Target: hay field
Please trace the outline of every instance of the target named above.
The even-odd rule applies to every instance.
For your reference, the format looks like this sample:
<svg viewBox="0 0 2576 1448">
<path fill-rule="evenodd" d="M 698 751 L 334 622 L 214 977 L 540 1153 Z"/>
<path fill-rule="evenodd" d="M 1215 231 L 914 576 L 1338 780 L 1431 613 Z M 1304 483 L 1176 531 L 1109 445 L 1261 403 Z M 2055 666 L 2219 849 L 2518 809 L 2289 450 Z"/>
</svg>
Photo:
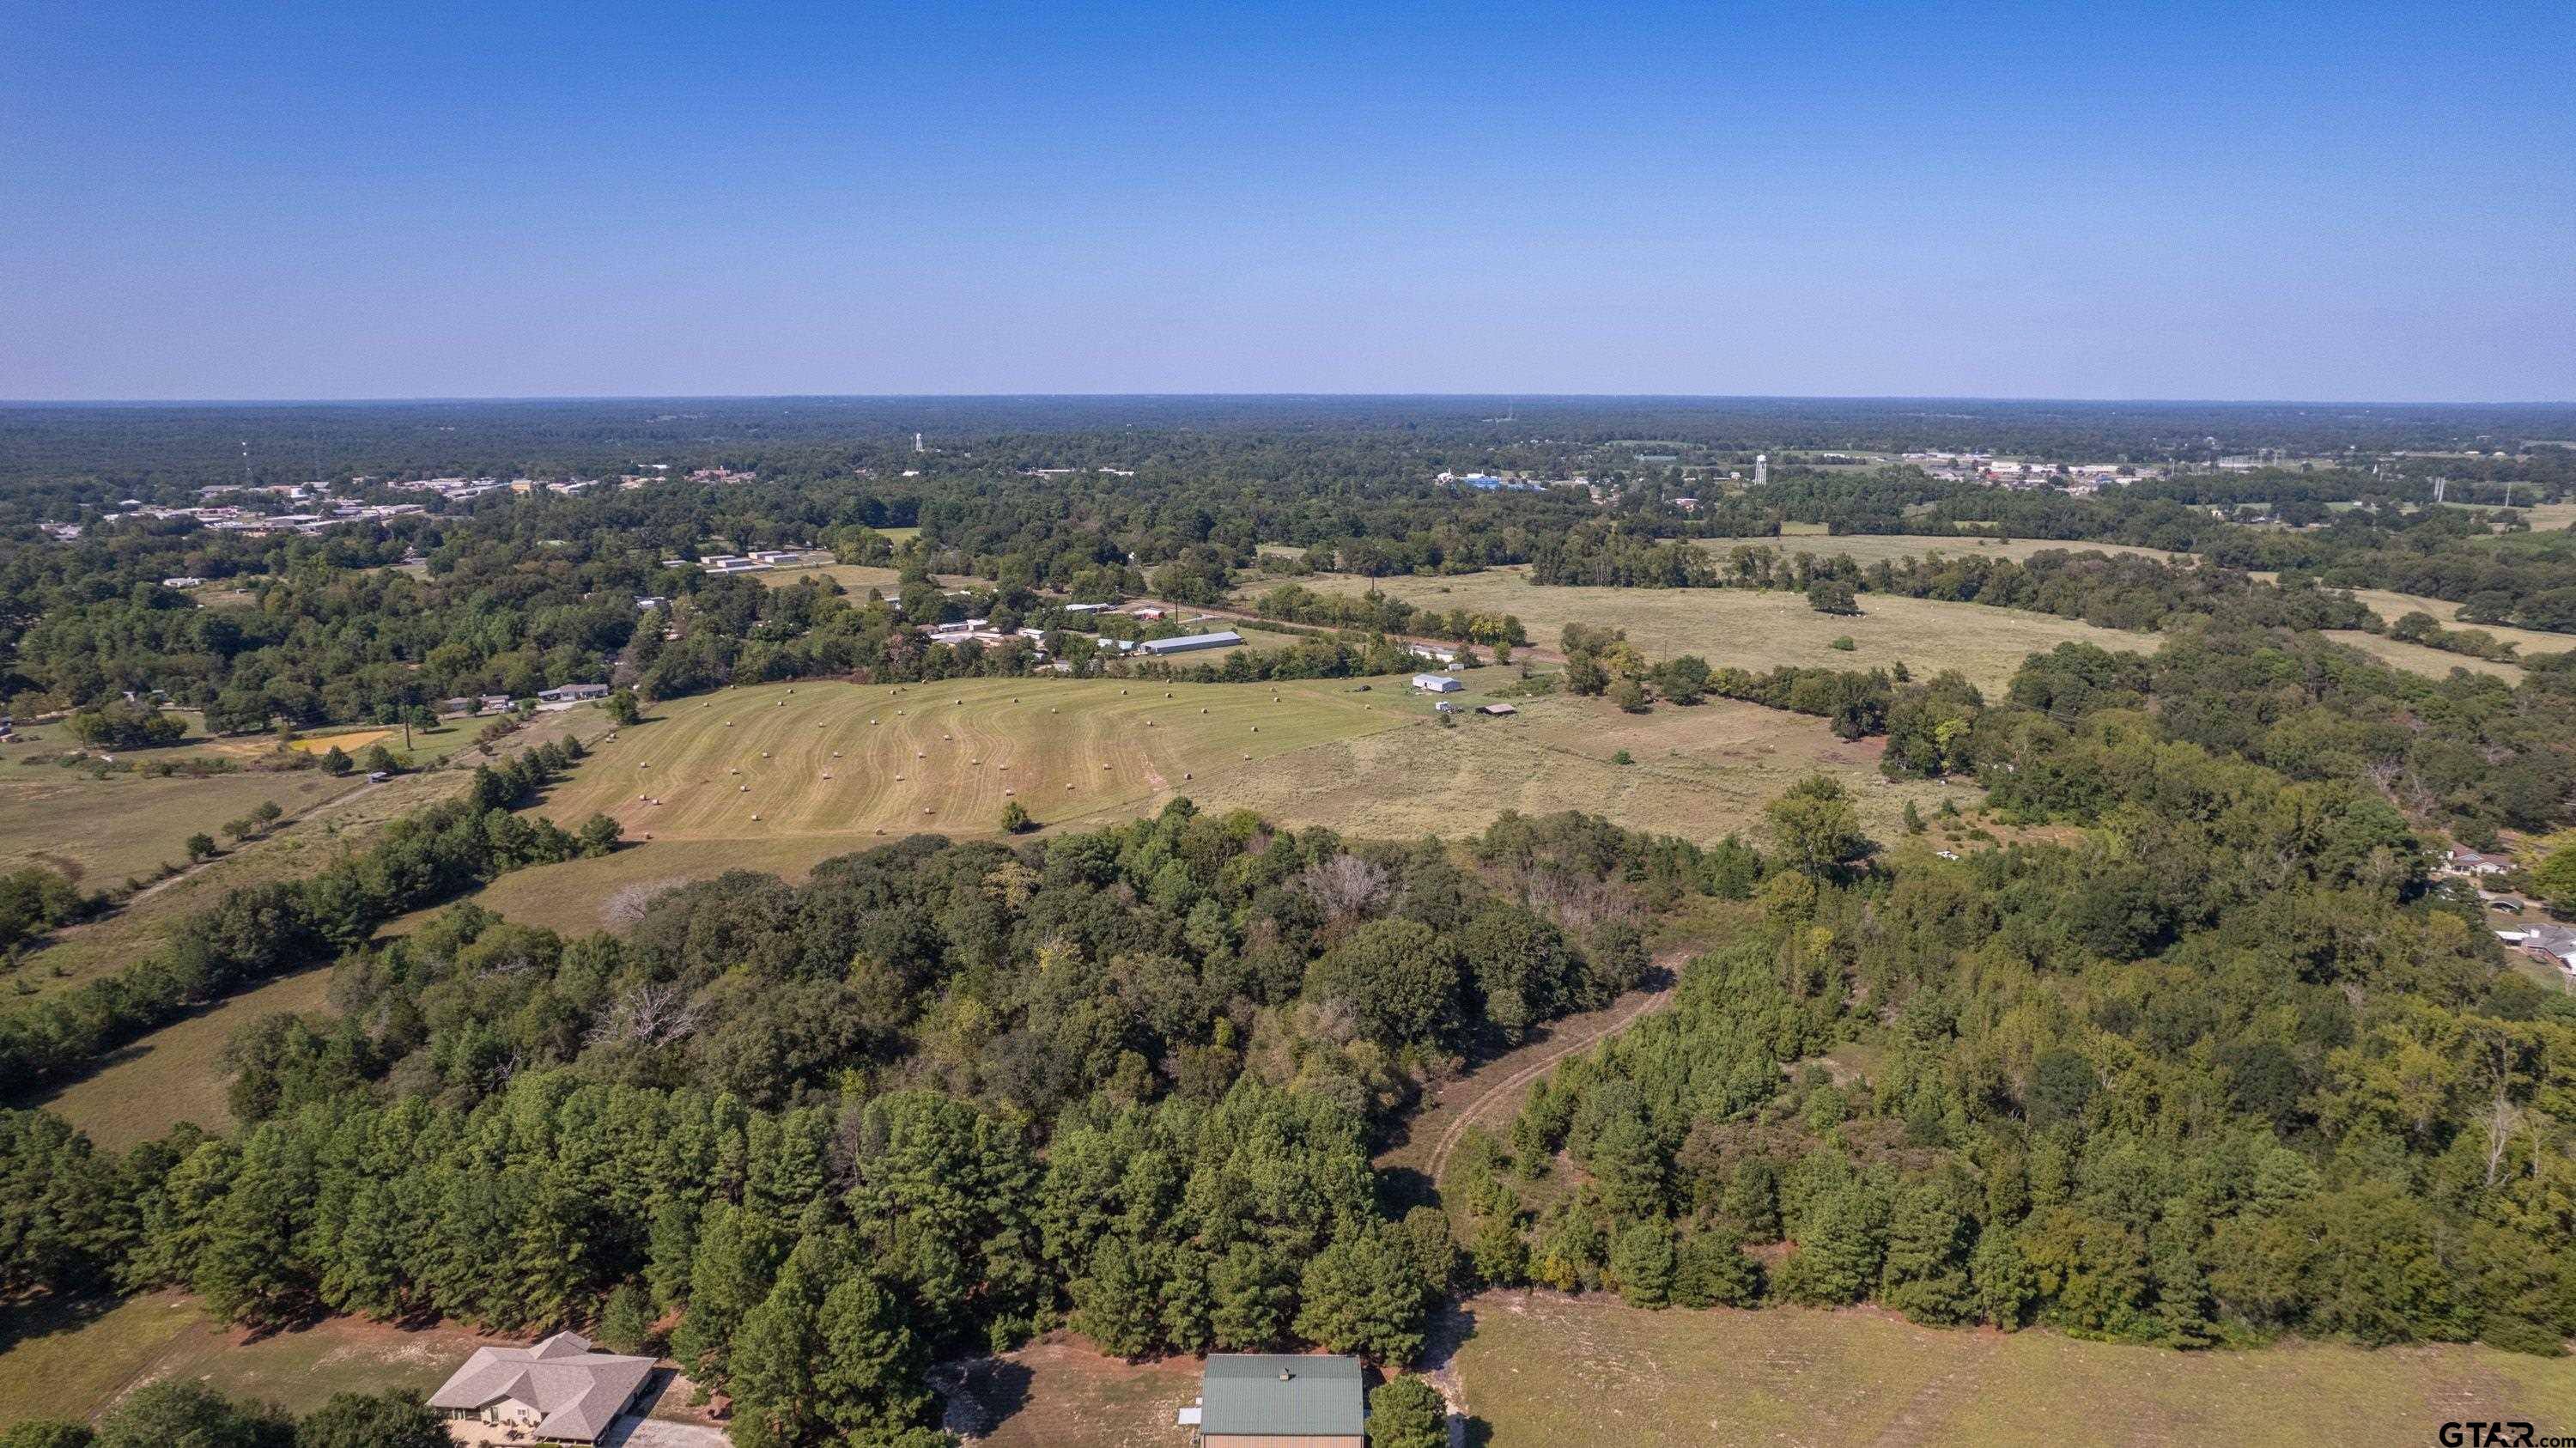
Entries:
<svg viewBox="0 0 2576 1448">
<path fill-rule="evenodd" d="M 1142 682 L 979 679 L 932 685 L 775 684 L 659 704 L 654 720 L 622 732 L 545 802 L 544 812 L 560 820 L 607 812 L 635 839 L 774 841 L 798 836 L 836 838 L 835 852 L 864 848 L 879 833 L 992 833 L 1007 802 L 1019 802 L 1041 825 L 1084 819 L 1217 770 L 1393 723 L 1366 710 L 1366 699 L 1323 684 L 1156 687 Z"/>
<path fill-rule="evenodd" d="M 2021 561 L 2043 551 L 2090 552 L 2148 557 L 2163 562 L 2194 563 L 2197 555 L 2110 543 L 2064 542 L 2018 538 L 2008 541 L 1970 537 L 1907 535 L 1822 535 L 1805 533 L 1774 538 L 1718 538 L 1695 540 L 1697 546 L 1722 557 L 1738 546 L 1768 546 L 1786 555 L 1849 556 L 1864 565 L 1938 553 L 1948 556 L 1998 557 Z"/>
<path fill-rule="evenodd" d="M 1694 652 L 1714 665 L 1760 670 L 1783 664 L 1843 668 L 1884 667 L 1902 659 L 1920 677 L 1954 667 L 1991 694 L 1999 692 L 2028 655 L 2074 640 L 2114 650 L 2152 651 L 2158 636 L 2093 627 L 2043 614 L 1968 604 L 1863 594 L 1860 617 L 1834 617 L 1814 611 L 1801 594 L 1730 589 L 1648 589 L 1532 586 L 1526 582 L 1527 569 L 1518 566 L 1443 579 L 1411 578 L 1379 580 L 1381 589 L 1427 609 L 1468 608 L 1518 614 L 1538 644 L 1552 647 L 1566 622 L 1621 628 L 1653 660 Z M 1371 580 L 1337 573 L 1303 581 L 1316 591 L 1364 595 Z M 1848 634 L 1858 647 L 1850 653 L 1830 648 L 1831 640 Z"/>
<path fill-rule="evenodd" d="M 1613 1441 L 1638 1448 L 1694 1448 L 1713 1443 L 1890 1443 L 1922 1448 L 2263 1443 L 2290 1448 L 2432 1443 L 2442 1422 L 2465 1418 L 2526 1419 L 2545 1425 L 2576 1422 L 2576 1375 L 2563 1362 L 2453 1345 L 2382 1349 L 2291 1343 L 2244 1351 L 2177 1352 L 2075 1340 L 2055 1333 L 1924 1329 L 1877 1310 L 1641 1311 L 1607 1300 L 1490 1291 L 1467 1302 L 1473 1332 L 1453 1361 L 1474 1441 L 1507 1448 Z"/>
<path fill-rule="evenodd" d="M 1453 837 L 1481 830 L 1506 809 L 1535 815 L 1573 809 L 1600 814 L 1626 827 L 1712 843 L 1730 834 L 1760 835 L 1762 806 L 1809 772 L 1839 778 L 1854 795 L 1864 822 L 1881 841 L 1896 838 L 1906 800 L 1929 812 L 1946 796 L 1973 800 L 1975 791 L 1919 781 L 1891 782 L 1876 771 L 1884 740 L 1840 741 L 1819 719 L 1718 699 L 1687 709 L 1662 704 L 1646 715 L 1627 715 L 1603 700 L 1557 695 L 1513 701 L 1519 713 L 1504 719 L 1465 713 L 1456 729 L 1436 728 L 1426 702 L 1408 697 L 1395 704 L 1411 722 L 1407 727 L 1319 744 L 1297 756 L 1296 767 L 1226 771 L 1192 796 L 1207 808 L 1249 808 L 1283 823 L 1324 823 L 1351 836 L 1408 839 L 1430 834 Z M 1516 677 L 1513 670 L 1492 668 L 1467 673 L 1468 690 L 1450 698 L 1467 711 Z"/>
<path fill-rule="evenodd" d="M 1762 805 L 1809 771 L 1842 777 L 1879 838 L 1894 839 L 1906 799 L 1928 809 L 1964 790 L 1919 782 L 1889 783 L 1876 773 L 1879 741 L 1841 742 L 1819 720 L 1725 701 L 1627 716 L 1604 701 L 1555 696 L 1520 700 L 1511 719 L 1466 715 L 1455 729 L 1438 727 L 1431 702 L 1390 679 L 1279 684 L 1223 684 L 1158 686 L 1139 682 L 1027 679 L 909 686 L 776 685 L 672 702 L 585 761 L 539 810 L 568 824 L 599 810 L 619 820 L 631 845 L 612 855 L 504 875 L 474 899 L 512 919 L 572 932 L 623 927 L 652 891 L 744 867 L 797 880 L 819 861 L 920 833 L 991 837 L 1005 802 L 1020 801 L 1041 825 L 1083 829 L 1152 812 L 1184 794 L 1208 810 L 1253 809 L 1278 822 L 1380 838 L 1456 837 L 1482 829 L 1504 810 L 1599 812 L 1627 826 L 1708 841 L 1760 830 Z M 1472 670 L 1454 701 L 1467 710 L 1519 680 L 1515 669 Z"/>
<path fill-rule="evenodd" d="M 291 747 L 305 753 L 317 755 L 327 754 L 334 747 L 353 755 L 378 742 L 393 741 L 388 748 L 398 747 L 401 731 L 397 728 L 382 727 L 344 731 L 298 738 Z"/>
</svg>

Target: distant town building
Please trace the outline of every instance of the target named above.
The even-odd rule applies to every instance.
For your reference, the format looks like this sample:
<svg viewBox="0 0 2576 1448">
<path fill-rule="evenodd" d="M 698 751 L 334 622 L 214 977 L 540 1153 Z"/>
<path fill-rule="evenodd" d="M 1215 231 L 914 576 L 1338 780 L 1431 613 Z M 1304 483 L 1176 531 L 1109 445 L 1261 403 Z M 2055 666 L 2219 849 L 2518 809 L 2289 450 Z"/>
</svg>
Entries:
<svg viewBox="0 0 2576 1448">
<path fill-rule="evenodd" d="M 1138 645 L 1138 651 L 1151 656 L 1160 656 L 1207 649 L 1236 646 L 1245 642 L 1240 634 L 1229 630 L 1148 641 Z"/>
</svg>

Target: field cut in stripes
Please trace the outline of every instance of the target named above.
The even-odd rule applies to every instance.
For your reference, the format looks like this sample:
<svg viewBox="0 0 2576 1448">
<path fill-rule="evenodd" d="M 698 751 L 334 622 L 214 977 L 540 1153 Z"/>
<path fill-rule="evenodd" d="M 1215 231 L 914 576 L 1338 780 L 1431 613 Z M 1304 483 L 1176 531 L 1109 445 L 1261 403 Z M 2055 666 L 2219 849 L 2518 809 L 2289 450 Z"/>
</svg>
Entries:
<svg viewBox="0 0 2576 1448">
<path fill-rule="evenodd" d="M 1166 792 L 1183 793 L 1240 769 L 1312 746 L 1398 726 L 1403 715 L 1330 683 L 1195 685 L 1017 679 L 902 686 L 809 683 L 748 688 L 655 704 L 646 723 L 622 730 L 548 800 L 543 813 L 574 822 L 596 811 L 617 818 L 629 839 L 681 840 L 992 831 L 1015 800 L 1041 825 L 1078 820 Z"/>
</svg>

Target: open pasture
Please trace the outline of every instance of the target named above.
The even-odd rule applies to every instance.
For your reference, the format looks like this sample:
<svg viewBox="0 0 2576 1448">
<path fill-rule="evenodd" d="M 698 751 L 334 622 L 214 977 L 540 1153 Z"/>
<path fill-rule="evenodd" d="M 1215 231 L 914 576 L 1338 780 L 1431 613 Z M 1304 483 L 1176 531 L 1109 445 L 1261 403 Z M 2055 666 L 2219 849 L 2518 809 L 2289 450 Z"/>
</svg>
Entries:
<svg viewBox="0 0 2576 1448">
<path fill-rule="evenodd" d="M 546 802 L 545 814 L 576 821 L 597 810 L 618 819 L 629 839 L 663 841 L 816 839 L 832 854 L 866 847 L 877 837 L 928 831 L 965 835 L 993 833 L 1007 804 L 1018 803 L 1041 825 L 1086 820 L 1153 797 L 1327 740 L 1393 727 L 1396 717 L 1336 683 L 1173 686 L 1118 680 L 978 679 L 906 686 L 823 683 L 765 686 L 658 704 L 647 723 L 623 732 Z"/>
<path fill-rule="evenodd" d="M 0 775 L 0 870 L 40 862 L 63 872 L 88 891 L 113 887 L 130 876 L 149 878 L 165 863 L 186 863 L 185 840 L 199 832 L 218 836 L 223 823 L 244 816 L 265 801 L 274 801 L 291 816 L 352 789 L 353 781 L 314 771 L 160 777 L 113 775 L 100 779 L 57 766 L 36 766 Z"/>
<path fill-rule="evenodd" d="M 2505 626 L 2461 622 L 2457 616 L 2461 607 L 2458 602 L 2377 589 L 2351 589 L 2351 595 L 2391 624 L 2412 611 L 2430 614 L 2446 629 L 2475 629 L 2516 645 L 2522 654 L 2556 653 L 2576 649 L 2576 635 Z"/>
<path fill-rule="evenodd" d="M 2432 1443 L 2443 1422 L 2467 1418 L 2576 1422 L 2576 1377 L 2563 1362 L 2457 1345 L 2371 1349 L 2291 1342 L 2245 1351 L 2182 1352 L 2082 1341 L 2046 1331 L 1932 1330 L 1877 1310 L 1642 1311 L 1602 1298 L 1490 1292 L 1467 1301 L 1473 1331 L 1452 1364 L 1473 1426 L 1468 1440 L 1500 1448 L 1602 1442 L 1657 1448 L 1727 1443 L 1877 1443 L 1946 1448 L 2253 1442 L 2319 1448 L 2365 1443 Z"/>
<path fill-rule="evenodd" d="M 571 932 L 627 926 L 653 891 L 742 867 L 797 879 L 819 861 L 927 831 L 957 837 L 993 836 L 1005 804 L 1019 801 L 1041 825 L 1085 829 L 1151 812 L 1184 794 L 1209 810 L 1251 809 L 1285 825 L 1327 825 L 1350 835 L 1399 839 L 1478 832 L 1505 810 L 1598 812 L 1626 826 L 1707 841 L 1761 830 L 1761 806 L 1807 772 L 1842 778 L 1880 839 L 1894 838 L 1905 800 L 1928 810 L 1960 789 L 1880 777 L 1877 741 L 1842 742 L 1814 718 L 1722 701 L 1631 716 L 1600 700 L 1556 696 L 1517 700 L 1512 718 L 1466 715 L 1455 729 L 1438 727 L 1430 701 L 1385 678 L 1359 693 L 1350 681 L 1169 686 L 1133 681 L 984 680 L 913 686 L 777 685 L 672 702 L 585 761 L 540 811 L 569 823 L 598 810 L 618 819 L 630 844 L 612 855 L 508 874 L 474 897 L 507 917 Z M 1514 669 L 1470 671 L 1451 701 L 1467 710 L 1518 681 Z"/>
<path fill-rule="evenodd" d="M 1959 536 L 1786 534 L 1777 538 L 1715 538 L 1696 540 L 1698 546 L 1722 558 L 1737 546 L 1771 547 L 1784 555 L 1849 556 L 1865 566 L 1882 561 L 1894 562 L 1937 553 L 1950 557 L 2008 558 L 2019 562 L 2045 551 L 2086 552 L 2141 556 L 2165 562 L 2193 563 L 2195 555 L 2125 545 L 2016 538 L 2011 540 Z"/>
<path fill-rule="evenodd" d="M 1860 616 L 1838 617 L 1816 612 L 1800 593 L 1730 589 L 1665 589 L 1533 586 L 1524 567 L 1508 567 L 1446 578 L 1378 579 L 1378 588 L 1420 606 L 1445 611 L 1457 608 L 1518 614 L 1535 643 L 1551 647 L 1569 621 L 1620 629 L 1653 660 L 1695 653 L 1712 664 L 1761 671 L 1779 665 L 1867 669 L 1904 661 L 1919 678 L 1955 668 L 1991 694 L 2000 691 L 2027 656 L 2073 640 L 2113 650 L 2151 651 L 2159 641 L 2154 635 L 2104 629 L 2043 614 L 1978 605 L 1863 594 Z M 1303 581 L 1315 591 L 1363 595 L 1372 580 L 1335 573 Z M 1854 651 L 1835 650 L 1830 643 L 1843 635 L 1855 640 Z"/>
<path fill-rule="evenodd" d="M 2501 678 L 2517 684 L 2525 671 L 2515 663 L 2488 660 L 2397 640 L 2357 630 L 2331 630 L 2326 636 L 2355 648 L 2392 667 L 2438 679 L 2448 677 L 2454 668 Z"/>
</svg>

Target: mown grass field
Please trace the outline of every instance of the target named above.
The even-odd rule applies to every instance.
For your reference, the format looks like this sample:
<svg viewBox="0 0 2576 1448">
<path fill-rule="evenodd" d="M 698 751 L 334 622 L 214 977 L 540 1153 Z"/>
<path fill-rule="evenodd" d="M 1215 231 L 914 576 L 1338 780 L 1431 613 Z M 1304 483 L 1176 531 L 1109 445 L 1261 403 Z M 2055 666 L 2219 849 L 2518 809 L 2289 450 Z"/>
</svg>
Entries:
<svg viewBox="0 0 2576 1448">
<path fill-rule="evenodd" d="M 1923 1448 L 1992 1448 L 2257 1443 L 2293 1448 L 2432 1443 L 2442 1422 L 2466 1418 L 2522 1419 L 2548 1426 L 2576 1422 L 2576 1375 L 2562 1362 L 2455 1345 L 2370 1351 L 2341 1345 L 2282 1344 L 2251 1351 L 2187 1353 L 2079 1341 L 2049 1332 L 1934 1331 L 1876 1311 L 1645 1312 L 1604 1299 L 1573 1300 L 1544 1294 L 1486 1293 L 1469 1301 L 1474 1331 L 1454 1360 L 1457 1385 L 1474 1422 L 1468 1441 L 1503 1448 L 1615 1442 L 1634 1448 L 1695 1448 L 1718 1443 L 1883 1444 Z"/>
<path fill-rule="evenodd" d="M 310 1412 L 336 1393 L 435 1388 L 479 1344 L 498 1340 L 451 1328 L 403 1331 L 352 1319 L 329 1319 L 311 1327 L 254 1338 L 211 1322 L 192 1298 L 166 1290 L 116 1302 L 46 1302 L 14 1306 L 0 1345 L 0 1426 L 32 1418 L 87 1420 L 148 1383 L 166 1380 L 199 1380 L 229 1395 L 271 1401 L 297 1412 Z"/>
<path fill-rule="evenodd" d="M 1478 832 L 1502 812 L 1595 811 L 1628 826 L 1708 841 L 1760 829 L 1760 807 L 1805 773 L 1821 770 L 1846 780 L 1881 838 L 1893 838 L 1905 799 L 1929 809 L 1958 790 L 1878 776 L 1879 743 L 1839 741 L 1819 720 L 1723 701 L 1628 716 L 1603 701 L 1556 696 L 1517 700 L 1514 718 L 1465 715 L 1456 728 L 1439 728 L 1431 704 L 1396 676 L 1357 692 L 1352 681 L 1161 686 L 1137 681 L 979 680 L 932 686 L 779 685 L 674 701 L 602 749 L 542 806 L 557 820 L 576 821 L 597 809 L 619 820 L 631 845 L 610 856 L 503 876 L 475 899 L 506 916 L 574 933 L 625 924 L 649 891 L 743 867 L 798 879 L 818 861 L 924 832 L 971 838 L 995 834 L 1004 804 L 1019 801 L 1043 827 L 1085 828 L 1154 811 L 1184 794 L 1209 810 L 1253 809 L 1276 821 L 1383 839 Z M 1519 682 L 1513 668 L 1468 672 L 1462 711 Z"/>
<path fill-rule="evenodd" d="M 1447 578 L 1394 578 L 1376 581 L 1381 590 L 1420 606 L 1445 611 L 1458 608 L 1518 614 L 1536 643 L 1552 647 L 1566 622 L 1621 628 L 1653 660 L 1695 653 L 1714 665 L 1760 670 L 1783 664 L 1844 668 L 1884 667 L 1902 659 L 1919 677 L 1954 668 L 1991 693 L 2000 690 L 2027 656 L 2075 640 L 2114 650 L 2153 650 L 2156 636 L 2103 629 L 2043 614 L 1965 604 L 1863 594 L 1860 617 L 1834 617 L 1812 610 L 1802 594 L 1731 589 L 1638 589 L 1530 586 L 1525 567 L 1512 567 Z M 1318 575 L 1303 582 L 1316 591 L 1363 595 L 1372 580 L 1352 575 Z M 1854 639 L 1856 649 L 1846 653 L 1830 646 L 1843 635 Z"/>
</svg>

